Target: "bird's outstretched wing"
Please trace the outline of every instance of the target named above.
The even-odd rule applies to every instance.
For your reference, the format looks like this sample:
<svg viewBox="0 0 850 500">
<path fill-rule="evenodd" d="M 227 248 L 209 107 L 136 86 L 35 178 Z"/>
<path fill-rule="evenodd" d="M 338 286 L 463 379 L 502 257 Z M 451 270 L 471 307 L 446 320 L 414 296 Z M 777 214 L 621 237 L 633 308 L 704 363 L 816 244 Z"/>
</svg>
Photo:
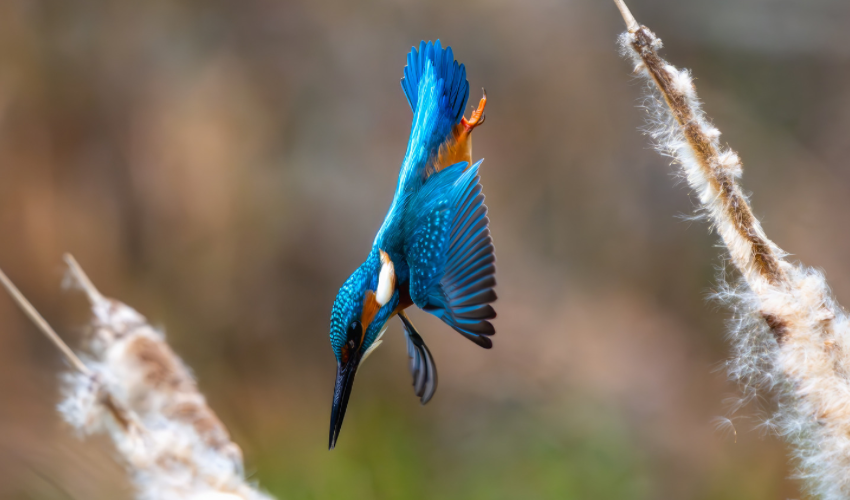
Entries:
<svg viewBox="0 0 850 500">
<path fill-rule="evenodd" d="M 450 166 L 430 176 L 411 202 L 405 226 L 406 243 L 405 247 L 410 273 L 410 297 L 417 306 L 437 316 L 460 333 L 482 347 L 491 348 L 493 343 L 488 337 L 496 332 L 490 320 L 497 316 L 491 304 L 495 299 L 495 258 L 487 214 L 478 174 L 480 161 L 471 166 L 464 162 Z"/>
</svg>

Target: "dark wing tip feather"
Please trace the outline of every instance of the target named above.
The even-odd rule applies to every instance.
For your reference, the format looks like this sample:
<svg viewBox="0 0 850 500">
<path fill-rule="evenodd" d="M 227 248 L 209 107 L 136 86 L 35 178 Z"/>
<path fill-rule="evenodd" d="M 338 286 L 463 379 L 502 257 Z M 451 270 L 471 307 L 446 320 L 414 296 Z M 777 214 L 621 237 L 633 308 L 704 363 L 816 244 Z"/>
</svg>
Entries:
<svg viewBox="0 0 850 500">
<path fill-rule="evenodd" d="M 461 308 L 455 312 L 456 317 L 471 320 L 495 319 L 496 313 L 493 307 L 489 304 L 479 304 L 471 307 Z"/>
<path fill-rule="evenodd" d="M 471 334 L 480 335 L 491 336 L 495 334 L 495 329 L 492 324 L 487 320 L 472 319 L 458 317 L 453 318 L 452 325 L 455 329 L 464 331 Z"/>
<path fill-rule="evenodd" d="M 437 388 L 438 379 L 436 367 L 432 354 L 425 344 L 423 340 L 405 314 L 400 314 L 404 327 L 407 338 L 408 355 L 410 358 L 410 369 L 413 380 L 414 390 L 422 405 L 427 404 L 433 397 Z"/>
<path fill-rule="evenodd" d="M 493 302 L 497 299 L 495 292 L 487 286 L 477 290 L 454 300 L 452 303 L 453 308 L 460 308 L 483 304 L 488 304 Z"/>
<path fill-rule="evenodd" d="M 492 340 L 488 336 L 484 336 L 481 334 L 477 334 L 468 332 L 454 325 L 450 325 L 457 331 L 462 335 L 476 344 L 485 349 L 491 349 L 493 345 Z"/>
</svg>

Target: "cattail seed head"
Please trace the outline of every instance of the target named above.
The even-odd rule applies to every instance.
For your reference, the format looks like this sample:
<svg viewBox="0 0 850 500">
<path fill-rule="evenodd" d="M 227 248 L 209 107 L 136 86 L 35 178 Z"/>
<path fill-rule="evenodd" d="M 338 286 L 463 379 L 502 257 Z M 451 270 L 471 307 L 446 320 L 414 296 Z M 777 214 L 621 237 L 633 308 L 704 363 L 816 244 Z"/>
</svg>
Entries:
<svg viewBox="0 0 850 500">
<path fill-rule="evenodd" d="M 104 432 L 110 437 L 134 484 L 138 500 L 272 500 L 244 479 L 242 451 L 230 438 L 228 431 L 208 405 L 190 371 L 166 342 L 163 332 L 153 328 L 141 314 L 121 302 L 104 297 L 96 290 L 74 260 L 69 259 L 72 283 L 85 291 L 90 299 L 93 317 L 86 345 L 90 357 L 84 361 L 85 371 L 75 371 L 64 375 L 64 398 L 58 409 L 67 422 L 83 436 Z"/>
<path fill-rule="evenodd" d="M 786 261 L 785 253 L 767 237 L 736 180 L 742 176 L 742 164 L 738 154 L 719 143 L 720 131 L 709 122 L 702 109 L 690 73 L 676 68 L 659 57 L 660 40 L 647 27 L 637 26 L 630 14 L 624 15 L 630 30 L 619 37 L 620 52 L 634 61 L 637 74 L 646 79 L 649 94 L 644 101 L 648 114 L 646 131 L 658 151 L 678 162 L 682 176 L 698 196 L 701 212 L 715 229 L 728 252 L 728 260 L 740 273 L 742 279 L 731 285 L 721 271 L 716 298 L 728 305 L 735 314 L 729 322 L 729 338 L 733 348 L 733 357 L 727 363 L 728 374 L 742 386 L 743 394 L 733 411 L 755 397 L 761 391 L 772 391 L 778 399 L 776 414 L 766 420 L 765 428 L 774 430 L 792 443 L 802 478 L 813 494 L 827 500 L 850 498 L 850 377 L 850 319 L 834 299 L 821 272 Z M 621 0 L 615 0 L 623 13 L 628 11 Z"/>
</svg>

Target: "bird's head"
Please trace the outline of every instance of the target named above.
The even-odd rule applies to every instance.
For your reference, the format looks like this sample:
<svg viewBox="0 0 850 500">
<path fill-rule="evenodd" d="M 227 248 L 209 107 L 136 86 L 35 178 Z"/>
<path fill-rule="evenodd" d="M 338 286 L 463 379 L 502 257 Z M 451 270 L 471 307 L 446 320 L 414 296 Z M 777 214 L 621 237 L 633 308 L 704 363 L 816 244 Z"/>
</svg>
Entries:
<svg viewBox="0 0 850 500">
<path fill-rule="evenodd" d="M 395 288 L 395 270 L 389 256 L 382 250 L 375 249 L 370 254 L 366 261 L 349 277 L 341 288 L 334 302 L 331 319 L 330 336 L 332 347 L 338 363 L 330 427 L 329 449 L 334 449 L 342 425 L 356 372 L 361 362 L 378 346 L 387 322 L 398 304 L 399 295 Z"/>
</svg>

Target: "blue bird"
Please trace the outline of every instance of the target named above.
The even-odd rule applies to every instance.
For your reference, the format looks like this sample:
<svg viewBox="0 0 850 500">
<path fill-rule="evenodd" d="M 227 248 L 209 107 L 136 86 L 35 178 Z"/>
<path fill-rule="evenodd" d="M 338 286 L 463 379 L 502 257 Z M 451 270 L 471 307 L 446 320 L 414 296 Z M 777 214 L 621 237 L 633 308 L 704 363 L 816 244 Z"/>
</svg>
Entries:
<svg viewBox="0 0 850 500">
<path fill-rule="evenodd" d="M 338 363 L 330 427 L 329 448 L 333 449 L 337 442 L 358 366 L 377 347 L 390 319 L 399 315 L 406 333 L 414 390 L 423 405 L 431 399 L 437 387 L 437 373 L 432 354 L 404 311 L 413 304 L 438 317 L 465 337 L 485 348 L 493 347 L 490 337 L 496 332 L 490 321 L 497 315 L 490 304 L 495 301 L 495 256 L 478 172 L 481 161 L 471 164 L 471 131 L 484 122 L 485 93 L 468 121 L 463 115 L 470 94 L 465 66 L 455 61 L 451 47 L 442 48 L 439 40 L 422 44 L 409 53 L 401 85 L 413 113 L 409 143 L 401 167 L 393 201 L 366 259 L 343 284 L 333 305 L 330 330 L 330 340 Z"/>
</svg>

